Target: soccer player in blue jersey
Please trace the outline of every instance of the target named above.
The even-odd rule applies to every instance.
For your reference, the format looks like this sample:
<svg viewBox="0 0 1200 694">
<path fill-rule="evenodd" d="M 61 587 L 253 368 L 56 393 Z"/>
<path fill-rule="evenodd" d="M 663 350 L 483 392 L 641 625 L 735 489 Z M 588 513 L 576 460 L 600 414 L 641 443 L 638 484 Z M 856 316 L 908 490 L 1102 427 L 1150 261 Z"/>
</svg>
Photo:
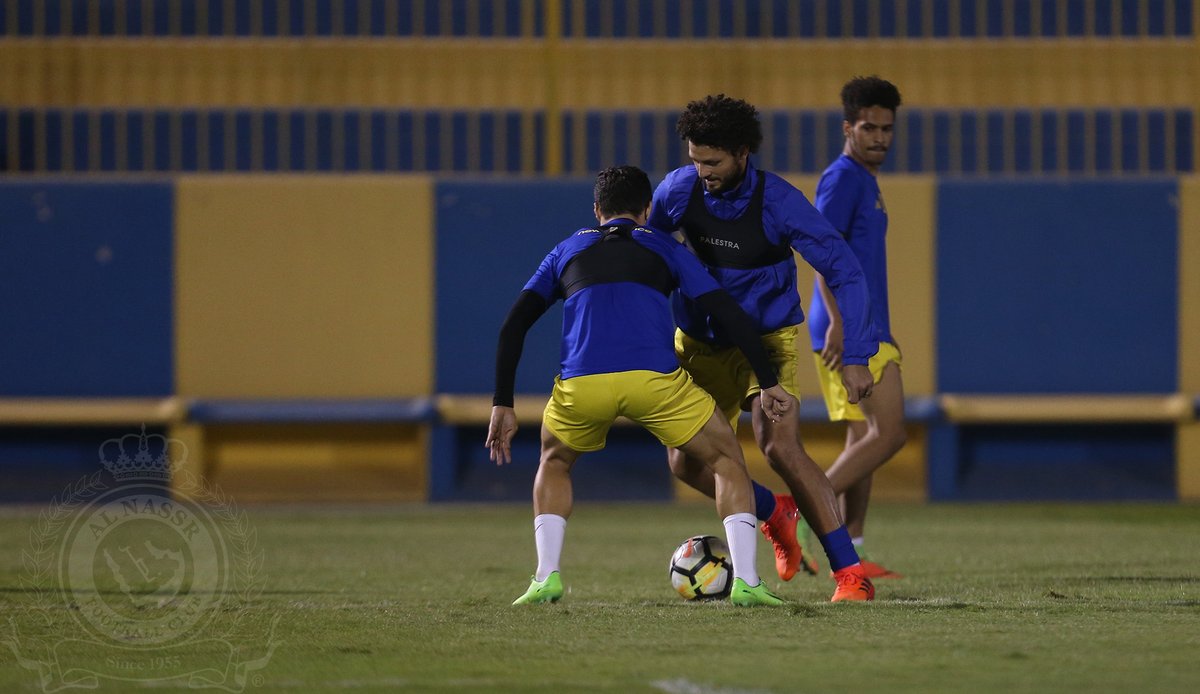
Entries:
<svg viewBox="0 0 1200 694">
<path fill-rule="evenodd" d="M 886 257 L 887 210 L 876 178 L 891 145 L 896 111 L 902 101 L 898 89 L 891 83 L 875 76 L 856 77 L 845 84 L 842 90 L 844 148 L 842 155 L 824 171 L 817 188 L 815 205 L 844 238 L 862 266 L 869 288 L 874 340 L 879 342 L 879 350 L 868 362 L 874 385 L 871 398 L 853 405 L 839 379 L 845 347 L 844 322 L 827 282 L 818 273 L 809 312 L 809 328 L 819 378 L 831 421 L 847 421 L 846 448 L 826 472 L 835 491 L 842 497 L 847 526 L 869 578 L 900 578 L 898 574 L 869 559 L 862 542 L 873 472 L 898 452 L 906 442 L 900 350 L 890 330 Z"/>
<path fill-rule="evenodd" d="M 805 450 L 799 436 L 797 371 L 799 325 L 804 319 L 797 287 L 793 249 L 827 278 L 842 310 L 846 334 L 843 379 L 852 403 L 870 395 L 873 383 L 866 364 L 878 345 L 871 339 L 867 286 L 858 262 L 842 238 L 798 190 L 776 175 L 756 168 L 749 158 L 762 142 L 762 130 L 755 107 L 744 101 L 717 94 L 688 104 L 677 123 L 677 132 L 687 143 L 691 164 L 668 173 L 655 192 L 650 217 L 651 227 L 678 231 L 711 273 L 754 320 L 792 405 L 792 414 L 777 422 L 761 415 L 755 403 L 761 389 L 741 355 L 731 348 L 729 334 L 711 320 L 710 312 L 685 296 L 676 296 L 676 355 L 695 381 L 712 395 L 734 427 L 743 409 L 751 411 L 755 438 L 773 469 L 784 479 L 793 495 L 777 497 L 764 487 L 754 482 L 757 517 L 764 521 L 763 532 L 775 545 L 777 570 L 781 578 L 789 581 L 802 564 L 815 574 L 812 562 L 804 562 L 796 536 L 797 506 L 818 534 L 838 584 L 833 600 L 870 600 L 875 590 L 859 563 L 829 480 Z M 711 473 L 685 450 L 674 449 L 668 454 L 674 475 L 711 497 L 715 492 Z"/>
<path fill-rule="evenodd" d="M 535 540 L 539 565 L 528 589 L 513 604 L 555 602 L 563 593 L 559 564 L 566 523 L 572 509 L 571 468 L 581 453 L 603 449 L 610 425 L 621 414 L 642 425 L 666 445 L 685 451 L 714 476 L 716 505 L 725 528 L 735 575 L 730 600 L 740 606 L 784 604 L 766 589 L 756 571 L 756 525 L 753 494 L 740 445 L 711 397 L 693 383 L 675 359 L 669 295 L 676 290 L 712 314 L 745 355 L 764 388 L 762 402 L 764 418 L 778 422 L 791 407 L 751 320 L 686 249 L 667 234 L 644 227 L 651 198 L 651 184 L 645 171 L 629 166 L 602 170 L 596 180 L 594 212 L 600 226 L 577 230 L 548 254 L 523 289 L 501 328 L 496 365 L 496 390 L 486 443 L 492 460 L 501 465 L 511 460 L 511 442 L 518 426 L 512 405 L 515 374 L 527 331 L 554 301 L 564 300 L 562 364 L 543 415 L 540 465 L 534 482 Z"/>
</svg>

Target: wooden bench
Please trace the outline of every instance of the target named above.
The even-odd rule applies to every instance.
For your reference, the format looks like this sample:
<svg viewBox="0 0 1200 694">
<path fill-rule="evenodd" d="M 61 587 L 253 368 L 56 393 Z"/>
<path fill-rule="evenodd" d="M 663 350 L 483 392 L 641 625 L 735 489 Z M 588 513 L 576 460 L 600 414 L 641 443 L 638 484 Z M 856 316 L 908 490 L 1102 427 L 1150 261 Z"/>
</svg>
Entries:
<svg viewBox="0 0 1200 694">
<path fill-rule="evenodd" d="M 520 499 L 528 498 L 528 486 L 513 485 L 516 474 L 494 474 L 482 448 L 492 409 L 492 396 L 483 394 L 443 394 L 435 398 L 436 415 L 430 461 L 430 487 L 432 500 L 472 500 L 483 494 L 482 487 Z M 646 461 L 646 479 L 630 477 L 626 488 L 655 486 L 662 498 L 679 498 L 686 491 L 673 484 L 661 463 L 664 459 L 661 445 L 624 417 L 615 421 L 608 445 L 620 452 L 607 451 L 590 456 L 610 455 L 607 465 L 619 467 L 612 457 L 630 457 Z M 538 442 L 542 412 L 550 395 L 518 395 L 513 402 L 520 428 L 514 447 L 519 446 L 520 464 L 536 466 Z M 835 444 L 839 452 L 845 435 L 839 427 L 830 427 L 823 401 L 819 396 L 804 396 L 797 415 L 808 427 L 805 441 L 829 448 Z M 913 425 L 923 426 L 940 418 L 938 398 L 917 396 L 906 399 L 906 416 Z M 739 430 L 752 472 L 766 479 L 775 479 L 758 452 L 751 433 L 749 413 L 743 413 Z M 924 457 L 919 462 L 919 480 L 914 484 L 907 481 L 918 473 L 903 475 L 906 485 L 916 489 L 905 497 L 924 495 Z M 580 474 L 586 474 L 603 463 L 595 462 L 580 468 Z M 821 460 L 832 460 L 836 453 L 822 450 Z M 914 446 L 918 456 L 923 447 Z"/>
<path fill-rule="evenodd" d="M 449 425 L 487 425 L 491 419 L 492 397 L 484 395 L 438 395 L 434 401 L 438 421 Z M 908 421 L 923 422 L 937 420 L 941 415 L 941 406 L 937 397 L 909 396 L 905 403 L 905 414 Z M 546 395 L 522 395 L 514 397 L 514 407 L 519 423 L 525 425 L 541 423 L 543 408 L 550 397 Z M 798 416 L 802 422 L 827 422 L 828 416 L 823 401 L 819 396 L 804 396 L 801 401 Z M 616 425 L 634 425 L 631 421 L 620 417 Z M 750 413 L 742 412 L 742 422 L 750 421 Z"/>
<path fill-rule="evenodd" d="M 243 499 L 270 501 L 311 500 L 424 500 L 427 496 L 428 428 L 435 415 L 431 397 L 379 399 L 198 399 L 187 402 L 186 419 L 172 430 L 189 448 L 187 471 Z"/>
<path fill-rule="evenodd" d="M 0 485 L 0 501 L 43 502 L 99 469 L 100 457 L 114 453 L 101 451 L 109 439 L 140 434 L 144 429 L 151 435 L 165 433 L 183 418 L 185 408 L 181 400 L 172 397 L 129 398 L 64 397 L 18 397 L 0 399 L 0 468 L 4 469 L 5 484 Z"/>
<path fill-rule="evenodd" d="M 961 424 L 1012 423 L 1141 423 L 1150 422 L 1167 423 L 1188 421 L 1195 416 L 1197 402 L 1183 394 L 1157 395 L 1021 395 L 1008 396 L 987 395 L 943 394 L 940 399 L 942 412 L 948 421 Z"/>
<path fill-rule="evenodd" d="M 0 426 L 51 427 L 76 426 L 150 425 L 170 425 L 181 420 L 184 413 L 183 402 L 174 397 L 160 398 L 0 398 Z"/>
<path fill-rule="evenodd" d="M 1160 479 L 1169 463 L 1178 475 L 1175 487 L 1179 496 L 1185 498 L 1192 494 L 1184 483 L 1185 475 L 1192 474 L 1200 485 L 1200 471 L 1188 473 L 1188 469 L 1199 465 L 1185 464 L 1181 437 L 1196 419 L 1200 398 L 1182 394 L 1035 394 L 993 395 L 947 393 L 939 396 L 944 422 L 932 428 L 928 465 L 930 499 L 939 500 L 970 499 L 989 492 L 985 489 L 964 494 L 964 477 L 975 472 L 975 450 L 980 446 L 994 453 L 1002 440 L 1015 451 L 1023 435 L 1034 445 L 1039 441 L 1070 448 L 1071 435 L 1076 437 L 1074 449 L 1090 451 L 1098 457 L 1127 455 L 1131 461 L 1107 460 L 1088 467 L 1076 461 L 1063 461 L 1066 476 L 1076 475 L 1080 484 L 1080 498 L 1086 498 L 1087 485 L 1099 486 L 1098 476 L 1110 475 L 1108 498 L 1119 497 L 1120 473 L 1112 471 L 1124 467 L 1130 486 L 1142 485 L 1130 493 L 1132 498 L 1162 498 L 1169 486 Z M 1039 465 L 1014 466 L 1012 476 L 1018 476 L 1017 470 L 1038 472 L 1059 462 L 1051 460 Z M 1036 498 L 1040 482 L 1035 478 L 1029 480 L 1031 498 Z M 992 471 L 993 489 L 1009 482 Z M 1173 460 L 1165 460 L 1172 445 L 1178 449 Z M 1138 478 L 1159 479 L 1158 483 L 1146 482 Z M 1118 450 L 1128 445 L 1129 453 Z M 1151 448 L 1159 454 L 1147 453 Z"/>
</svg>

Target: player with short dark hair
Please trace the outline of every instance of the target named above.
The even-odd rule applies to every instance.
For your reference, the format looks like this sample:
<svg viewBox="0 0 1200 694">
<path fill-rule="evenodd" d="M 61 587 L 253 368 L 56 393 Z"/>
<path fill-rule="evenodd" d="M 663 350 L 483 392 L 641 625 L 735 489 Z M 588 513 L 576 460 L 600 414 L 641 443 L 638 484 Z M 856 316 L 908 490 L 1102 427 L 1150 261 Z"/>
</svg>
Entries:
<svg viewBox="0 0 1200 694">
<path fill-rule="evenodd" d="M 823 172 L 814 203 L 846 241 L 863 268 L 870 291 L 873 337 L 879 344 L 879 351 L 870 359 L 869 367 L 874 383 L 872 398 L 852 404 L 838 378 L 843 363 L 844 333 L 842 317 L 826 282 L 817 274 L 809 314 L 809 328 L 819 379 L 831 421 L 847 421 L 846 447 L 826 472 L 834 489 L 842 497 L 847 526 L 868 577 L 899 579 L 900 575 L 867 558 L 863 541 L 865 521 L 874 471 L 894 456 L 906 442 L 900 351 L 890 326 L 886 256 L 887 210 L 876 178 L 893 140 L 896 111 L 902 100 L 898 89 L 891 83 L 876 76 L 852 78 L 842 89 L 844 147 L 842 155 Z"/>
<path fill-rule="evenodd" d="M 872 381 L 866 365 L 877 346 L 870 338 L 867 287 L 860 267 L 844 241 L 800 191 L 775 174 L 757 169 L 749 159 L 763 141 L 756 108 L 747 102 L 720 94 L 688 103 L 677 123 L 678 134 L 687 142 L 690 164 L 668 174 L 656 190 L 649 220 L 652 227 L 678 231 L 719 282 L 754 319 L 795 412 L 798 407 L 797 366 L 799 326 L 804 317 L 797 288 L 793 249 L 827 277 L 843 310 L 847 334 L 844 379 L 853 403 L 871 394 Z M 872 600 L 875 588 L 863 574 L 829 481 L 803 448 L 795 414 L 776 422 L 755 413 L 759 387 L 751 370 L 731 346 L 730 337 L 703 307 L 683 296 L 677 298 L 676 355 L 695 381 L 712 395 L 734 427 L 743 408 L 752 412 L 755 438 L 774 470 L 784 479 L 793 494 L 777 496 L 754 482 L 757 517 L 764 522 L 763 531 L 775 546 L 777 572 L 788 581 L 804 563 L 796 535 L 797 505 L 818 533 L 839 583 L 832 600 Z M 672 450 L 669 455 L 673 474 L 710 497 L 715 491 L 711 474 L 684 450 Z"/>
<path fill-rule="evenodd" d="M 664 444 L 687 452 L 715 477 L 715 500 L 724 524 L 734 572 L 730 601 L 739 606 L 784 604 L 761 581 L 756 571 L 754 500 L 740 445 L 710 395 L 695 385 L 676 360 L 672 343 L 674 327 L 668 298 L 675 289 L 710 312 L 740 349 L 765 387 L 762 400 L 765 417 L 776 422 L 791 408 L 751 320 L 690 253 L 669 235 L 644 227 L 651 199 L 650 179 L 640 168 L 627 166 L 605 169 L 596 178 L 593 211 L 600 226 L 580 229 L 550 251 L 521 293 L 501 328 L 496 365 L 496 390 L 486 443 L 492 459 L 501 465 L 511 460 L 511 442 L 518 428 L 513 405 L 514 378 L 527 331 L 554 301 L 564 301 L 562 364 L 543 415 L 540 464 L 534 485 L 535 537 L 539 565 L 529 587 L 513 604 L 555 602 L 563 595 L 559 563 L 567 519 L 574 503 L 570 471 L 581 453 L 604 448 L 608 429 L 619 415 L 641 424 Z"/>
</svg>

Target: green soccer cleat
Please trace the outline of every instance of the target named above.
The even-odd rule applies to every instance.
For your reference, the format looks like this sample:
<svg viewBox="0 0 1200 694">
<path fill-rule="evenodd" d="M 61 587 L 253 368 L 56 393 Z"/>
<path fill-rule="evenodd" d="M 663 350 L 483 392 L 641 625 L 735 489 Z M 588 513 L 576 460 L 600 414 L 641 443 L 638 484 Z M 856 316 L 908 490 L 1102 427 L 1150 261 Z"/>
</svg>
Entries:
<svg viewBox="0 0 1200 694">
<path fill-rule="evenodd" d="M 544 581 L 538 581 L 531 576 L 531 583 L 526 592 L 514 601 L 512 605 L 535 604 L 550 602 L 556 602 L 562 597 L 563 589 L 560 575 L 557 570 L 548 575 Z"/>
<path fill-rule="evenodd" d="M 735 578 L 730 595 L 730 600 L 733 605 L 742 607 L 763 606 L 779 606 L 784 605 L 785 601 L 770 592 L 762 582 L 753 587 L 748 586 L 742 578 Z"/>
</svg>

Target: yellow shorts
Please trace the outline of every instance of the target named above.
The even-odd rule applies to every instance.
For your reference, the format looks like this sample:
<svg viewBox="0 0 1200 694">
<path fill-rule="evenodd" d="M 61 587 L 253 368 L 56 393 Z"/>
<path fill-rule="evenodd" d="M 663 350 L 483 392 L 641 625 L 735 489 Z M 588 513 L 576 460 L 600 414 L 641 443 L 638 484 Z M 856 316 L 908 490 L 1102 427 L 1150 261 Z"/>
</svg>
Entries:
<svg viewBox="0 0 1200 694">
<path fill-rule="evenodd" d="M 738 419 L 747 402 L 761 391 L 752 367 L 740 350 L 735 347 L 717 348 L 689 336 L 677 329 L 675 336 L 676 356 L 695 382 L 713 397 L 717 405 L 736 431 Z M 797 378 L 799 326 L 788 326 L 761 336 L 782 387 L 799 400 Z"/>
<path fill-rule="evenodd" d="M 864 421 L 865 417 L 859 406 L 848 402 L 848 395 L 842 382 L 840 373 L 826 367 L 817 351 L 814 355 L 820 385 L 829 415 L 830 421 Z M 878 352 L 869 359 L 868 367 L 875 383 L 880 381 L 885 367 L 891 362 L 901 366 L 901 354 L 895 344 L 880 341 Z"/>
<path fill-rule="evenodd" d="M 618 416 L 624 416 L 641 425 L 668 447 L 677 447 L 689 441 L 704 427 L 715 411 L 713 399 L 693 382 L 682 368 L 668 374 L 643 370 L 579 376 L 564 380 L 556 377 L 551 397 L 544 411 L 543 424 L 556 437 L 571 449 L 581 452 L 595 451 L 604 448 L 609 428 Z"/>
</svg>

